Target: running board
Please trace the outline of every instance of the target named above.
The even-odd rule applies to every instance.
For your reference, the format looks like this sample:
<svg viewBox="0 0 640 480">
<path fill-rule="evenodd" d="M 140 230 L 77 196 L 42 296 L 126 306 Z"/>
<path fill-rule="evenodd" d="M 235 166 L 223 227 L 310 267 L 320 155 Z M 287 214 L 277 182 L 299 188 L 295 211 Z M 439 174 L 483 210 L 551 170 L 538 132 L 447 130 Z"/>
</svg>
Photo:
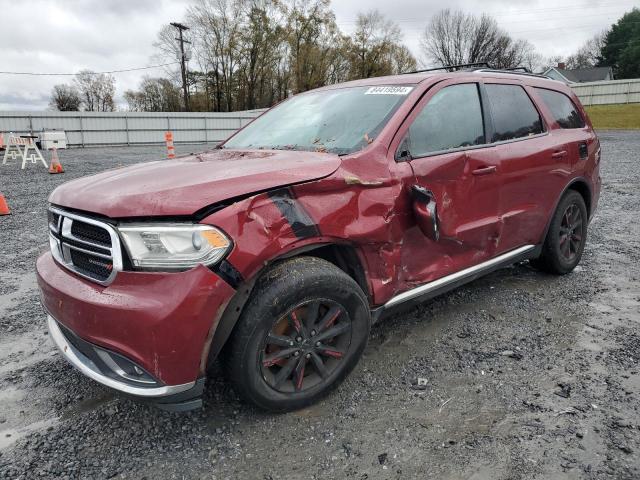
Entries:
<svg viewBox="0 0 640 480">
<path fill-rule="evenodd" d="M 420 302 L 427 300 L 472 281 L 497 269 L 537 256 L 539 248 L 534 245 L 526 245 L 498 256 L 480 264 L 465 269 L 438 279 L 394 296 L 382 306 L 372 311 L 372 319 L 373 323 L 377 322 L 385 314 L 399 306 L 413 301 Z"/>
</svg>

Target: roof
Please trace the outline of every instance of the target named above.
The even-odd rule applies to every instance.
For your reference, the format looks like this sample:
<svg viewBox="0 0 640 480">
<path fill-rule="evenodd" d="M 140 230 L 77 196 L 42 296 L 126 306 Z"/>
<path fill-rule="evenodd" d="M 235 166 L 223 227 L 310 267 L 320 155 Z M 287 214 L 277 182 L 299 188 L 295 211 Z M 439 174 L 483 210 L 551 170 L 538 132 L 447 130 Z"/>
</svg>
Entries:
<svg viewBox="0 0 640 480">
<path fill-rule="evenodd" d="M 575 69 L 562 69 L 553 67 L 544 72 L 547 73 L 553 69 L 569 81 L 572 82 L 579 83 L 606 80 L 608 76 L 612 79 L 612 72 L 611 67 L 599 67 Z"/>
<path fill-rule="evenodd" d="M 425 73 L 410 74 L 404 74 L 394 75 L 375 77 L 353 80 L 336 84 L 332 84 L 321 87 L 317 90 L 327 90 L 336 88 L 383 85 L 415 85 L 425 80 L 442 74 L 438 73 L 425 74 Z"/>
<path fill-rule="evenodd" d="M 518 73 L 520 72 L 485 69 L 470 70 L 466 69 L 452 72 L 440 71 L 430 71 L 366 78 L 328 85 L 321 87 L 315 90 L 326 90 L 350 87 L 372 86 L 383 85 L 416 85 L 426 80 L 437 81 L 459 76 L 463 76 L 467 75 L 500 78 L 506 78 L 531 81 L 535 80 L 548 81 L 554 80 L 539 75 Z"/>
</svg>

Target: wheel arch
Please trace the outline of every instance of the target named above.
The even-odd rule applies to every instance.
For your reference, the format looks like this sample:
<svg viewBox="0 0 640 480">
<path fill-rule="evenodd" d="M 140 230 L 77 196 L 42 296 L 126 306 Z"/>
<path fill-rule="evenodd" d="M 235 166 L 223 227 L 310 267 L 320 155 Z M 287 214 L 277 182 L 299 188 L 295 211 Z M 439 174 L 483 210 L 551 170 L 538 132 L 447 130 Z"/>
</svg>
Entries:
<svg viewBox="0 0 640 480">
<path fill-rule="evenodd" d="M 587 210 L 587 214 L 588 218 L 591 218 L 592 210 L 591 208 L 592 204 L 592 190 L 587 180 L 582 177 L 576 177 L 570 181 L 557 198 L 551 211 L 541 240 L 541 244 L 544 243 L 551 225 L 551 221 L 556 210 L 560 202 L 566 193 L 571 190 L 577 191 L 584 199 Z"/>
<path fill-rule="evenodd" d="M 564 194 L 569 190 L 574 190 L 581 194 L 585 202 L 587 210 L 587 214 L 588 218 L 591 218 L 592 210 L 592 192 L 590 187 L 586 180 L 582 178 L 577 178 L 570 183 L 562 194 L 558 200 L 558 204 Z"/>
<path fill-rule="evenodd" d="M 201 370 L 206 371 L 221 353 L 230 338 L 247 301 L 250 297 L 257 281 L 266 271 L 279 262 L 301 256 L 312 256 L 324 259 L 339 268 L 356 281 L 371 304 L 372 294 L 366 274 L 362 258 L 358 253 L 357 247 L 347 243 L 333 243 L 321 242 L 306 245 L 286 252 L 265 263 L 265 265 L 250 278 L 239 285 L 234 295 L 224 308 L 224 310 L 220 316 L 210 341 L 205 347 L 202 360 Z"/>
</svg>

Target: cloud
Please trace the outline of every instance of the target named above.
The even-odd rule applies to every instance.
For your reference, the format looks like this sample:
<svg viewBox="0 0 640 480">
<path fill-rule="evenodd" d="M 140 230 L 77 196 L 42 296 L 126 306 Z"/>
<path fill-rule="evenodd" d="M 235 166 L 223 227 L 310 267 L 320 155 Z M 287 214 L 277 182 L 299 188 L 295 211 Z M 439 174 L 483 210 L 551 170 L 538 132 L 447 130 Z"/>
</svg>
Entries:
<svg viewBox="0 0 640 480">
<path fill-rule="evenodd" d="M 2 17 L 17 19 L 10 22 L 3 21 L 0 37 L 2 56 L 1 71 L 33 72 L 76 72 L 83 69 L 98 71 L 122 69 L 149 65 L 157 32 L 166 23 L 182 19 L 187 5 L 187 1 L 159 0 L 75 0 L 65 1 L 23 0 L 19 2 L 2 0 Z M 2 109 L 30 108 L 36 110 L 46 109 L 51 90 L 55 84 L 71 82 L 72 77 L 35 77 L 0 75 L 0 90 L 3 94 Z M 117 74 L 116 85 L 119 96 L 127 89 L 136 87 L 144 74 L 160 74 L 160 71 L 149 70 L 145 72 Z"/>
<path fill-rule="evenodd" d="M 160 28 L 170 22 L 183 20 L 186 9 L 192 0 L 36 0 L 0 0 L 3 21 L 0 36 L 2 51 L 0 71 L 75 72 L 84 69 L 100 71 L 152 65 L 153 43 Z M 552 0 L 451 0 L 445 4 L 432 0 L 395 0 L 391 2 L 373 2 L 362 0 L 335 0 L 332 5 L 339 25 L 346 33 L 353 30 L 357 13 L 376 7 L 385 15 L 399 24 L 403 32 L 405 41 L 415 55 L 419 56 L 419 38 L 432 15 L 445 6 L 475 13 L 486 12 L 495 16 L 500 25 L 516 37 L 530 40 L 544 56 L 572 54 L 586 40 L 612 23 L 634 5 L 633 1 L 612 3 L 608 0 L 571 0 L 568 5 Z M 55 84 L 72 81 L 66 77 L 23 77 L 0 75 L 1 109 L 46 109 L 50 92 Z M 126 89 L 136 88 L 143 75 L 161 75 L 162 70 L 116 74 L 116 86 L 119 98 Z"/>
<path fill-rule="evenodd" d="M 353 29 L 358 12 L 376 7 L 381 13 L 399 24 L 404 35 L 404 40 L 414 54 L 420 57 L 419 40 L 432 15 L 443 8 L 459 9 L 470 13 L 479 14 L 486 13 L 496 18 L 500 26 L 516 38 L 525 39 L 533 43 L 539 53 L 547 58 L 558 55 L 566 56 L 574 52 L 587 40 L 609 26 L 634 6 L 634 0 L 612 3 L 607 0 L 569 0 L 569 4 L 552 0 L 484 0 L 480 2 L 469 0 L 451 0 L 447 2 L 416 0 L 393 0 L 395 1 L 373 4 L 363 1 L 337 1 L 333 3 L 339 25 L 342 29 L 349 31 Z"/>
</svg>

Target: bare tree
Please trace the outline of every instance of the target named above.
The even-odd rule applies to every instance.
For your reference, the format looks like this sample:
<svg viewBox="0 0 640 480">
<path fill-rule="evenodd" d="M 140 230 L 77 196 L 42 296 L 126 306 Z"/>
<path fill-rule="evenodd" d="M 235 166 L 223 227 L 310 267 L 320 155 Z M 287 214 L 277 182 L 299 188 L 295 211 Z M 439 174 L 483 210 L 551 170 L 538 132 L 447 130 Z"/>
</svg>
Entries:
<svg viewBox="0 0 640 480">
<path fill-rule="evenodd" d="M 190 105 L 194 111 L 203 110 L 226 111 L 267 107 L 295 93 L 350 79 L 403 72 L 417 68 L 415 58 L 401 42 L 401 32 L 396 24 L 387 20 L 377 11 L 359 15 L 356 32 L 350 37 L 342 33 L 338 27 L 329 0 L 193 0 L 192 6 L 188 8 L 185 23 L 190 27 L 191 57 L 195 68 L 189 69 Z M 177 59 L 177 43 L 170 29 L 162 27 L 155 44 L 157 51 L 156 59 L 163 63 Z M 156 108 L 157 89 L 149 91 L 142 83 L 139 90 L 126 92 L 125 97 L 131 109 L 143 109 Z M 175 68 L 168 70 L 169 78 L 178 79 Z"/>
<path fill-rule="evenodd" d="M 522 40 L 514 40 L 504 30 L 500 29 L 495 19 L 485 14 L 478 17 L 471 14 L 445 9 L 435 15 L 424 32 L 421 41 L 421 48 L 428 61 L 442 66 L 469 63 L 486 62 L 496 68 L 507 68 L 520 66 L 528 59 L 532 58 L 533 47 L 529 42 Z"/>
<path fill-rule="evenodd" d="M 244 20 L 240 33 L 240 50 L 241 61 L 239 67 L 239 72 L 243 80 L 241 84 L 245 107 L 252 110 L 265 101 L 274 101 L 276 97 L 273 87 L 273 74 L 276 70 L 283 51 L 273 47 L 286 42 L 286 31 L 282 26 L 285 20 L 285 12 L 281 5 L 271 0 L 248 0 L 244 7 Z"/>
<path fill-rule="evenodd" d="M 142 80 L 138 91 L 128 90 L 124 93 L 124 97 L 130 111 L 165 112 L 181 111 L 182 104 L 180 88 L 170 80 L 165 78 L 151 78 L 147 77 Z"/>
<path fill-rule="evenodd" d="M 406 73 L 417 69 L 417 61 L 409 49 L 405 45 L 399 44 L 393 47 L 391 52 L 392 72 L 390 73 L 397 74 Z"/>
<path fill-rule="evenodd" d="M 390 20 L 385 19 L 378 10 L 357 14 L 356 30 L 351 40 L 352 65 L 350 74 L 352 78 L 362 78 L 399 73 L 408 70 L 415 69 L 415 60 L 408 49 L 401 44 L 401 31 L 397 24 Z"/>
<path fill-rule="evenodd" d="M 568 57 L 565 61 L 568 69 L 590 68 L 598 65 L 601 58 L 601 54 L 608 31 L 604 30 L 590 39 L 577 51 Z"/>
<path fill-rule="evenodd" d="M 540 72 L 544 70 L 544 65 L 545 63 L 543 57 L 532 48 L 525 55 L 520 65 L 528 68 L 532 72 Z"/>
<path fill-rule="evenodd" d="M 79 92 L 74 86 L 65 84 L 58 84 L 53 87 L 50 104 L 50 108 L 60 111 L 79 111 L 82 101 Z"/>
<path fill-rule="evenodd" d="M 206 57 L 208 66 L 213 75 L 214 93 L 217 109 L 229 111 L 236 109 L 236 98 L 234 94 L 235 76 L 239 60 L 239 38 L 241 25 L 242 7 L 242 0 L 198 0 L 194 6 L 189 7 L 187 15 L 189 24 L 192 28 L 193 34 L 194 47 L 198 46 Z"/>
<path fill-rule="evenodd" d="M 336 47 L 341 39 L 340 33 L 335 21 L 335 14 L 331 11 L 329 0 L 291 0 L 287 11 L 288 17 L 287 27 L 290 56 L 290 66 L 293 84 L 292 88 L 295 93 L 304 91 L 321 86 L 326 84 L 331 65 L 335 59 Z"/>
<path fill-rule="evenodd" d="M 115 94 L 115 81 L 114 77 L 108 74 L 97 74 L 88 70 L 83 70 L 77 74 L 74 82 L 76 87 L 80 93 L 83 107 L 85 111 L 96 111 L 100 112 L 115 111 L 115 106 L 114 96 Z"/>
<path fill-rule="evenodd" d="M 181 75 L 179 63 L 181 56 L 179 44 L 176 39 L 176 28 L 170 25 L 164 25 L 157 34 L 156 40 L 153 45 L 157 52 L 152 56 L 154 62 L 161 63 L 168 63 L 175 62 L 175 65 L 170 65 L 163 67 L 167 77 L 176 82 L 181 81 Z M 187 51 L 187 58 L 191 53 L 189 50 L 189 44 L 185 44 Z"/>
</svg>

